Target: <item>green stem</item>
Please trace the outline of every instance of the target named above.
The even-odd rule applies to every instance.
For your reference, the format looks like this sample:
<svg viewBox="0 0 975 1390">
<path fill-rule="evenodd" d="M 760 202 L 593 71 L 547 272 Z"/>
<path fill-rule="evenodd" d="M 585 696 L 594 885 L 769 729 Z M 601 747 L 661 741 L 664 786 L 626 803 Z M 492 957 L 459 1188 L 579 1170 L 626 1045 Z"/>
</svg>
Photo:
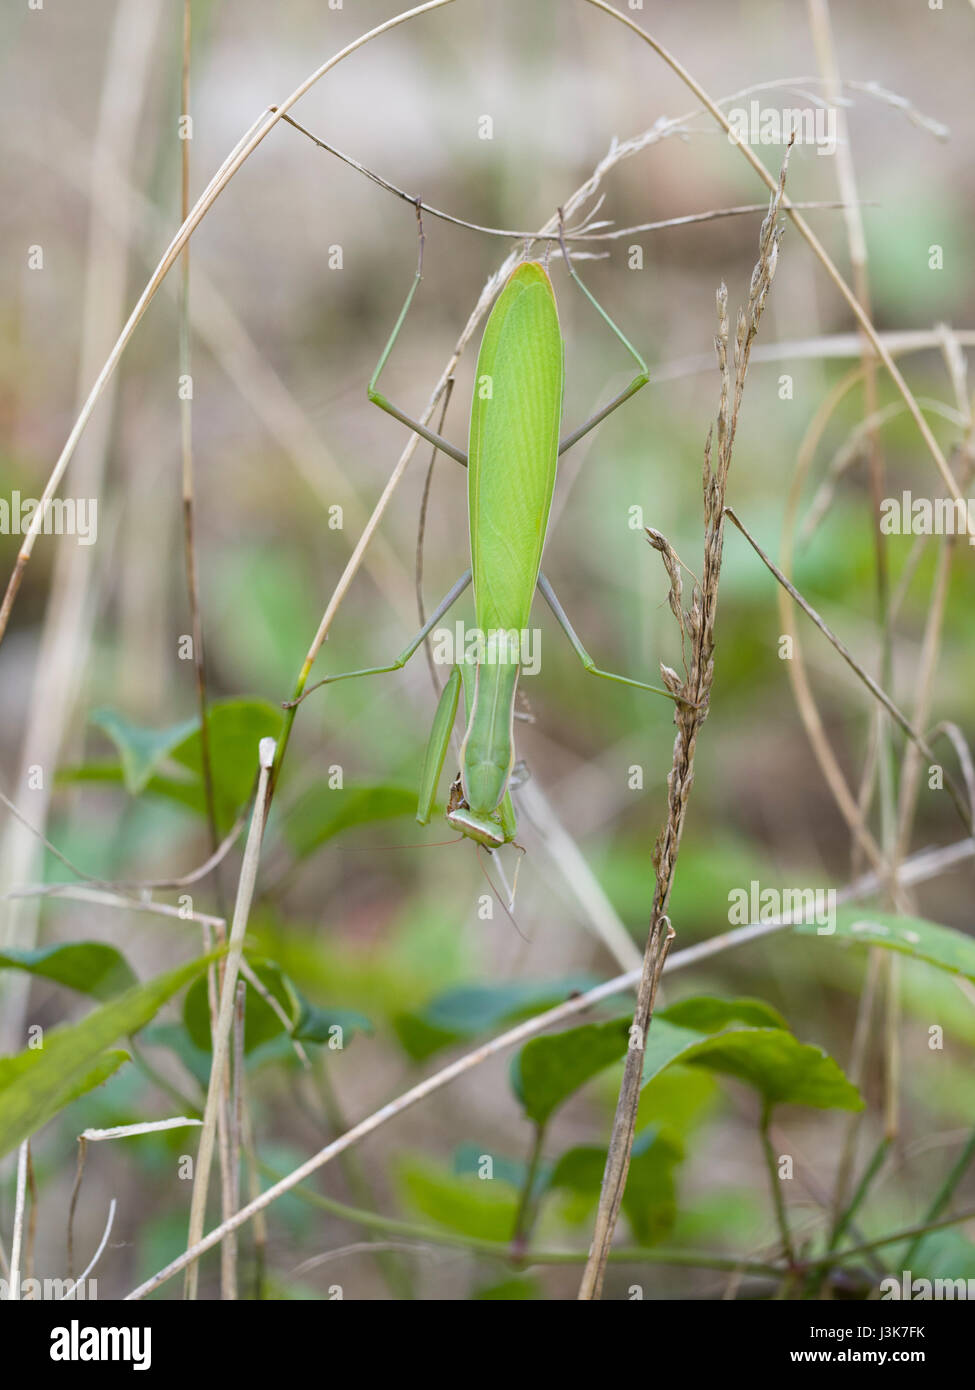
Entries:
<svg viewBox="0 0 975 1390">
<path fill-rule="evenodd" d="M 796 1262 L 780 1180 L 778 1176 L 776 1157 L 772 1144 L 770 1134 L 771 1104 L 765 1101 L 762 1110 L 760 1129 L 762 1144 L 768 1171 L 772 1199 L 783 1248 L 788 1265 L 792 1267 Z"/>
<path fill-rule="evenodd" d="M 542 1153 L 545 1134 L 545 1123 L 536 1123 L 534 1130 L 534 1135 L 530 1157 L 512 1233 L 512 1253 L 520 1259 L 528 1244 L 537 1207 L 533 1199 L 537 1175 Z"/>
</svg>

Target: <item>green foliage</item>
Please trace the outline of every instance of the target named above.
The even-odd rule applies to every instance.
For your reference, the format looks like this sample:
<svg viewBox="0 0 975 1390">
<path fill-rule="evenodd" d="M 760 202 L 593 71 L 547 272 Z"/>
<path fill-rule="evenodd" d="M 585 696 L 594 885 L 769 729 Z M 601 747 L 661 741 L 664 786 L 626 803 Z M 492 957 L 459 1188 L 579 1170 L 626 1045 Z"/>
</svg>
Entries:
<svg viewBox="0 0 975 1390">
<path fill-rule="evenodd" d="M 417 788 L 394 785 L 353 786 L 332 789 L 323 781 L 315 784 L 301 797 L 284 822 L 284 833 L 296 857 L 300 859 L 309 855 L 336 836 L 353 827 L 416 814 Z"/>
<path fill-rule="evenodd" d="M 125 1058 L 125 1053 L 104 1057 L 107 1047 L 119 1037 L 135 1033 L 152 1019 L 161 1006 L 204 969 L 209 958 L 200 958 L 133 988 L 89 1014 L 83 1021 L 47 1032 L 41 1047 L 0 1059 L 0 1157 L 32 1134 L 72 1100 L 111 1075 Z"/>
<path fill-rule="evenodd" d="M 284 1031 L 283 1022 L 254 986 L 246 982 L 244 1022 L 244 1052 L 249 1053 Z M 189 1039 L 198 1050 L 209 1052 L 211 1045 L 210 1017 L 207 978 L 202 976 L 187 990 L 183 1007 L 183 1022 Z M 290 982 L 273 963 L 251 959 L 249 963 L 255 975 L 267 991 L 278 1003 L 292 1024 L 297 1017 L 299 1005 Z"/>
<path fill-rule="evenodd" d="M 513 1061 L 511 1073 L 512 1086 L 523 1106 L 527 1117 L 540 1125 L 547 1123 L 553 1113 L 582 1085 L 621 1058 L 626 1051 L 630 1020 L 625 1018 L 599 1024 L 589 1024 L 559 1033 L 532 1039 L 522 1048 Z"/>
<path fill-rule="evenodd" d="M 416 1158 L 403 1158 L 397 1166 L 397 1184 L 404 1202 L 441 1226 L 476 1239 L 504 1242 L 511 1238 L 519 1200 L 517 1191 L 500 1179 L 483 1180 L 476 1177 L 453 1174 L 427 1161 Z"/>
<path fill-rule="evenodd" d="M 91 718 L 113 742 L 121 755 L 119 764 L 93 763 L 60 771 L 60 782 L 122 783 L 133 796 L 145 792 L 172 800 L 201 816 L 206 814 L 206 799 L 202 774 L 200 720 L 185 721 L 161 731 L 138 727 L 113 710 L 98 710 Z M 264 700 L 230 698 L 211 702 L 208 723 L 215 806 L 219 830 L 228 831 L 251 793 L 257 773 L 257 748 L 262 737 L 278 737 L 283 723 L 282 711 Z"/>
<path fill-rule="evenodd" d="M 199 727 L 196 720 L 185 720 L 164 730 L 147 729 L 132 723 L 117 711 L 105 708 L 94 711 L 90 720 L 107 735 L 119 751 L 123 778 L 127 790 L 133 795 L 139 795 L 145 788 L 151 776 L 165 759 Z"/>
<path fill-rule="evenodd" d="M 824 938 L 845 943 L 858 942 L 866 946 L 879 946 L 903 953 L 947 971 L 975 980 L 975 939 L 961 931 L 920 918 L 903 916 L 866 909 L 851 908 L 838 911 L 835 932 Z M 813 924 L 803 924 L 792 928 L 801 935 L 816 935 L 816 929 Z"/>
<path fill-rule="evenodd" d="M 683 1159 L 683 1147 L 675 1138 L 651 1127 L 635 1138 L 622 1206 L 635 1240 L 643 1245 L 651 1245 L 664 1239 L 672 1230 L 677 1210 L 674 1171 Z M 588 1195 L 594 1203 L 598 1198 L 606 1162 L 607 1148 L 598 1146 L 584 1145 L 571 1148 L 556 1163 L 548 1183 L 550 1190 L 566 1189 L 575 1193 Z"/>
<path fill-rule="evenodd" d="M 678 1135 L 686 1136 L 702 1124 L 714 1108 L 719 1094 L 718 1084 L 712 1075 L 700 1067 L 687 1067 L 675 1062 L 643 1086 L 637 1114 L 637 1131 L 652 1124 Z"/>
<path fill-rule="evenodd" d="M 289 1025 L 286 1029 L 282 1018 L 252 984 L 247 983 L 244 1019 L 244 1052 L 249 1055 L 276 1039 L 286 1036 L 302 1042 L 328 1044 L 333 1037 L 332 1029 L 341 1028 L 343 1044 L 357 1033 L 370 1033 L 374 1030 L 369 1020 L 356 1011 L 312 1004 L 298 991 L 288 976 L 273 961 L 248 957 L 251 969 L 269 995 L 277 1002 Z M 189 988 L 184 1001 L 183 1020 L 187 1039 L 198 1052 L 208 1055 L 211 1046 L 208 986 L 206 978 L 200 978 Z"/>
<path fill-rule="evenodd" d="M 745 998 L 725 1000 L 709 996 L 696 996 L 684 999 L 658 1012 L 657 1019 L 663 1018 L 678 1026 L 710 1034 L 721 1030 L 736 1022 L 743 1023 L 758 1027 L 787 1028 L 787 1023 L 779 1012 L 763 1001 Z"/>
<path fill-rule="evenodd" d="M 662 1016 L 652 1022 L 647 1041 L 643 1075 L 645 1084 L 674 1061 L 700 1066 L 740 1080 L 755 1088 L 768 1105 L 787 1103 L 823 1108 L 861 1109 L 864 1102 L 833 1059 L 817 1046 L 802 1044 L 783 1028 L 755 1027 L 734 1028 L 711 1035 L 678 1026 Z"/>
<path fill-rule="evenodd" d="M 108 999 L 137 983 L 137 978 L 122 954 L 113 947 L 97 942 L 78 942 L 26 950 L 9 949 L 0 953 L 0 969 L 18 969 L 52 981 L 102 1000 Z"/>
</svg>

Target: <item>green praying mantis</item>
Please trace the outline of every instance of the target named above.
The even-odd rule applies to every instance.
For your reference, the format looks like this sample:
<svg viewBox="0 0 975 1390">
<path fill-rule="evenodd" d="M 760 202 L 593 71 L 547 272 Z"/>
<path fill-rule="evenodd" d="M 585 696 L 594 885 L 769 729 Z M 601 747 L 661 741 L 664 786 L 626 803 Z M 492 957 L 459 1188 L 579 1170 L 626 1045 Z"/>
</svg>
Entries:
<svg viewBox="0 0 975 1390">
<path fill-rule="evenodd" d="M 638 372 L 628 386 L 580 427 L 560 440 L 563 408 L 564 348 L 553 287 L 545 264 L 524 260 L 511 272 L 488 317 L 478 354 L 467 454 L 390 402 L 378 391 L 378 383 L 422 279 L 423 239 L 421 212 L 417 204 L 419 255 L 413 283 L 367 388 L 369 400 L 467 469 L 471 564 L 444 597 L 412 641 L 390 664 L 326 676 L 308 691 L 343 680 L 400 671 L 468 586 L 472 584 L 478 632 L 484 636 L 473 659 L 463 655 L 454 665 L 439 700 L 425 754 L 418 799 L 417 821 L 428 824 L 457 715 L 461 687 L 465 693 L 466 729 L 460 749 L 460 771 L 450 787 L 446 815 L 449 825 L 490 852 L 515 841 L 516 821 L 509 785 L 515 760 L 513 728 L 516 692 L 522 667 L 520 635 L 526 632 L 536 589 L 541 593 L 588 673 L 674 699 L 670 691 L 597 667 L 581 642 L 540 566 L 555 486 L 558 458 L 650 380 L 646 363 L 580 279 L 570 259 L 560 219 L 559 238 L 563 259 L 572 279 L 637 364 Z"/>
</svg>

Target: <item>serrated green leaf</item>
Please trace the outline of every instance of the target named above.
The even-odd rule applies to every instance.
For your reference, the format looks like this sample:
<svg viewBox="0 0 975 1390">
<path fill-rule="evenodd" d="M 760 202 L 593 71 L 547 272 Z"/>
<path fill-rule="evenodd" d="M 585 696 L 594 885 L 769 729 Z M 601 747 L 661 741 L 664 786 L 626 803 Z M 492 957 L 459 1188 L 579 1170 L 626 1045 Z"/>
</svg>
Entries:
<svg viewBox="0 0 975 1390">
<path fill-rule="evenodd" d="M 975 980 L 975 939 L 959 930 L 916 917 L 908 917 L 862 909 L 844 909 L 837 913 L 836 930 L 822 939 L 846 942 L 855 941 L 867 946 L 880 946 L 906 954 L 950 972 Z M 805 935 L 816 935 L 816 928 L 810 924 L 797 925 L 793 930 Z"/>
<path fill-rule="evenodd" d="M 76 1089 L 97 1068 L 106 1049 L 120 1036 L 134 1034 L 152 1019 L 162 1005 L 204 969 L 211 957 L 198 959 L 133 988 L 89 1014 L 83 1021 L 52 1030 L 43 1037 L 43 1046 L 0 1059 L 0 1157 L 45 1124 L 80 1091 Z"/>
<path fill-rule="evenodd" d="M 835 1061 L 818 1046 L 803 1044 L 785 1029 L 742 1027 L 711 1035 L 678 1026 L 661 1017 L 653 1019 L 647 1039 L 643 1076 L 644 1084 L 673 1062 L 699 1066 L 742 1080 L 756 1089 L 769 1105 L 788 1103 L 824 1108 L 861 1109 L 864 1104 L 856 1088 L 849 1082 Z"/>
<path fill-rule="evenodd" d="M 97 942 L 78 942 L 27 950 L 8 950 L 0 953 L 0 969 L 19 969 L 103 1000 L 110 998 L 137 983 L 137 978 L 122 954 L 113 947 Z"/>
<path fill-rule="evenodd" d="M 631 1020 L 625 1017 L 600 1024 L 588 1024 L 559 1033 L 535 1038 L 528 1042 L 514 1058 L 511 1073 L 512 1085 L 528 1117 L 537 1124 L 545 1124 L 557 1108 L 586 1082 L 624 1055 L 627 1045 Z"/>
</svg>

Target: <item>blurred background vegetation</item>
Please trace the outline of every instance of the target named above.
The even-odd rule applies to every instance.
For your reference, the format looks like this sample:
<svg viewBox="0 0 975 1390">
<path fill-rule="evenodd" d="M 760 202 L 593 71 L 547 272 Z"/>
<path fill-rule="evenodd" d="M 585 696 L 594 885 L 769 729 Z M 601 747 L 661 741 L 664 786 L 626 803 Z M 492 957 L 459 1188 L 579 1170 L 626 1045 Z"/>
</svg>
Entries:
<svg viewBox="0 0 975 1390">
<path fill-rule="evenodd" d="M 193 414 L 199 583 L 212 700 L 251 700 L 243 734 L 273 732 L 326 603 L 407 436 L 366 400 L 365 386 L 408 287 L 416 255 L 413 210 L 279 124 L 227 189 L 192 240 Z M 478 912 L 488 884 L 473 849 L 409 814 L 435 698 L 422 654 L 402 673 L 313 695 L 299 712 L 268 831 L 250 939 L 313 1007 L 353 1009 L 371 1024 L 339 1053 L 314 1048 L 310 1075 L 272 1033 L 250 1059 L 254 1125 L 261 1160 L 280 1174 L 419 1075 L 416 1015 L 456 985 L 600 979 L 618 971 L 526 817 L 515 914 Z M 76 496 L 98 475 L 98 544 L 40 538 L 0 661 L 0 756 L 6 793 L 72 862 L 100 880 L 176 877 L 203 861 L 209 848 L 204 819 L 161 778 L 136 797 L 119 781 L 106 708 L 137 728 L 164 730 L 196 717 L 194 669 L 177 651 L 190 626 L 183 562 L 176 274 L 142 322 L 62 490 Z M 0 493 L 37 497 L 116 331 L 180 221 L 180 4 L 4 5 Z M 493 226 L 541 226 L 611 146 L 695 107 L 677 79 L 623 30 L 580 2 L 465 0 L 371 44 L 313 89 L 293 114 L 312 131 L 441 209 Z M 658 661 L 681 663 L 662 565 L 628 518 L 634 505 L 700 571 L 702 447 L 717 404 L 714 294 L 724 279 L 733 309 L 746 298 L 761 213 L 625 239 L 579 269 L 651 366 L 651 384 L 563 461 L 545 566 L 598 664 L 653 681 Z M 774 581 L 736 532 L 726 537 L 715 686 L 671 905 L 679 947 L 728 929 L 728 891 L 749 885 L 841 885 L 851 877 L 850 837 L 810 749 L 789 688 Z M 856 90 L 846 111 L 866 231 L 874 321 L 883 330 L 975 327 L 969 227 L 973 195 L 968 6 L 836 5 L 835 41 L 844 77 L 878 84 L 951 129 L 943 141 L 889 102 Z M 522 683 L 534 722 L 517 724 L 518 748 L 642 952 L 673 734 L 667 703 L 587 678 L 544 609 L 542 674 Z M 506 1232 L 529 1139 L 502 1058 L 395 1121 L 316 1185 L 331 1198 L 495 1239 Z M 255 117 L 340 46 L 395 11 L 387 0 L 193 2 L 191 162 L 194 197 Z M 865 1233 L 911 1222 L 939 1180 L 972 1113 L 975 1015 L 949 977 L 915 961 L 900 972 L 901 1130 L 896 1153 L 875 1193 Z M 748 1091 L 678 1067 L 647 1090 L 642 1121 L 662 1125 L 688 1155 L 676 1166 L 667 1241 L 749 1253 L 774 1236 Z M 407 1285 L 419 1297 L 574 1296 L 576 1269 L 511 1275 L 463 1250 L 421 1250 L 393 1270 L 359 1253 L 296 1276 L 301 1260 L 360 1238 L 355 1227 L 290 1195 L 271 1208 L 267 1289 L 274 1296 L 383 1298 Z M 74 1238 L 94 1249 L 110 1195 L 120 1210 L 100 1289 L 116 1296 L 183 1248 L 188 1194 L 175 1160 L 194 1145 L 182 1130 L 101 1147 L 90 1157 Z M 865 954 L 786 934 L 716 958 L 666 983 L 666 1001 L 709 992 L 766 998 L 800 1036 L 848 1063 Z M 826 396 L 857 359 L 790 353 L 751 365 L 728 498 L 767 550 L 777 556 L 798 447 Z M 675 52 L 714 97 L 787 77 L 808 94 L 819 67 L 802 0 L 656 5 L 633 16 Z M 756 177 L 705 117 L 610 172 L 601 215 L 622 226 L 766 199 Z M 505 243 L 428 219 L 424 281 L 383 383 L 388 397 L 418 414 Z M 389 659 L 416 629 L 413 553 L 428 451 L 422 447 L 386 515 L 372 564 L 358 574 L 315 669 L 339 671 Z M 873 526 L 863 457 L 844 473 L 827 516 L 796 557 L 796 583 L 873 672 L 879 658 Z M 133 1065 L 65 1112 L 35 1141 L 39 1272 L 60 1269 L 80 1129 L 178 1113 L 174 1099 Z M 199 951 L 193 925 L 64 900 L 38 907 L 38 940 L 110 942 L 146 977 Z M 787 230 L 759 345 L 851 331 L 851 316 L 798 236 Z M 554 265 L 567 351 L 566 422 L 579 423 L 628 380 L 629 361 Z M 805 653 L 828 735 L 854 788 L 859 784 L 874 710 L 829 645 L 803 626 Z M 934 715 L 971 731 L 973 581 L 969 549 L 957 547 L 939 657 Z M 832 1178 L 846 1119 L 799 1109 L 782 1115 L 780 1148 L 798 1157 L 790 1200 L 811 1224 Z M 461 471 L 441 457 L 435 469 L 423 567 L 428 608 L 465 567 L 466 495 Z M 897 621 L 892 694 L 910 710 L 937 557 L 933 545 L 917 567 Z M 546 1141 L 551 1161 L 573 1145 L 605 1143 L 619 1077 L 613 1066 L 560 1110 Z M 179 1004 L 142 1041 L 145 1060 L 197 1106 L 204 1055 L 191 1047 Z M 941 491 L 915 427 L 901 411 L 881 427 L 890 493 Z M 586 1247 L 595 1195 L 553 1194 L 542 1209 L 539 1244 Z M 970 926 L 970 864 L 918 890 L 917 911 L 947 925 Z M 828 422 L 802 496 L 808 502 L 864 413 L 855 388 Z M 794 200 L 836 199 L 836 160 L 796 147 L 788 184 Z M 958 408 L 943 354 L 936 347 L 902 360 L 916 396 Z M 961 838 L 951 803 L 923 785 L 910 850 Z M 727 1274 L 640 1269 L 647 1293 L 720 1296 Z M 47 1026 L 84 1014 L 87 1002 L 54 984 L 34 981 L 28 1018 Z M 250 741 L 226 748 L 227 829 L 251 788 Z M 192 894 L 200 912 L 232 902 L 238 852 Z M 391 819 L 336 825 L 360 787 L 381 787 Z M 880 1043 L 865 1075 L 864 1153 L 879 1137 Z M 842 212 L 808 214 L 844 274 L 849 262 Z M 463 443 L 473 365 L 460 369 L 444 433 Z M 54 856 L 38 854 L 25 881 L 72 879 Z M 913 542 L 894 536 L 886 545 L 895 586 Z M 962 436 L 957 421 L 929 415 L 946 453 Z M 482 1153 L 495 1155 L 497 1183 L 463 1176 Z M 51 652 L 52 592 L 69 636 Z M 10 573 L 19 538 L 0 536 L 0 570 Z M 326 778 L 341 766 L 346 798 L 338 812 Z M 46 781 L 32 801 L 24 770 L 37 763 Z M 768 106 L 805 104 L 792 90 L 762 96 Z M 946 1027 L 944 1052 L 927 1051 L 930 1025 Z M 8 1166 L 0 1211 L 8 1228 L 13 1179 Z M 608 1292 L 623 1297 L 634 1273 L 618 1270 Z M 944 247 L 944 269 L 928 270 L 931 245 Z M 346 504 L 343 529 L 328 526 L 333 504 Z M 898 399 L 881 373 L 879 406 Z M 757 149 L 774 171 L 782 150 Z"/>
</svg>

